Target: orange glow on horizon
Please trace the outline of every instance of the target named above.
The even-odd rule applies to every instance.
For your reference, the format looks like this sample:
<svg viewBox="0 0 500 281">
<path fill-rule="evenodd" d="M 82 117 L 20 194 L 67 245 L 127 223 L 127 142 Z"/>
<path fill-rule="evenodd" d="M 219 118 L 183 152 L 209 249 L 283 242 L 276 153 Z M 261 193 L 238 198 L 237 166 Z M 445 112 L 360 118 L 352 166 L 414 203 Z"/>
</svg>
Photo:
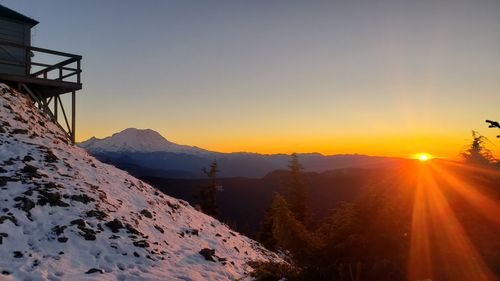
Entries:
<svg viewBox="0 0 500 281">
<path fill-rule="evenodd" d="M 457 158 L 464 146 L 464 137 L 448 135 L 411 135 L 403 136 L 395 134 L 381 135 L 364 134 L 360 132 L 354 135 L 330 135 L 302 134 L 298 132 L 277 133 L 263 132 L 235 132 L 230 130 L 216 133 L 196 132 L 186 129 L 180 131 L 174 130 L 160 130 L 153 128 L 168 140 L 178 144 L 194 146 L 213 151 L 226 153 L 237 152 L 245 152 L 265 154 L 318 153 L 325 155 L 348 154 L 360 154 L 364 155 L 409 158 L 413 158 L 416 151 L 428 151 L 435 155 L 451 159 Z M 86 140 L 93 136 L 100 138 L 109 136 L 126 128 L 108 128 L 99 134 L 95 132 L 79 131 L 76 139 L 81 142 Z M 140 128 L 148 128 L 148 126 L 134 126 Z"/>
</svg>

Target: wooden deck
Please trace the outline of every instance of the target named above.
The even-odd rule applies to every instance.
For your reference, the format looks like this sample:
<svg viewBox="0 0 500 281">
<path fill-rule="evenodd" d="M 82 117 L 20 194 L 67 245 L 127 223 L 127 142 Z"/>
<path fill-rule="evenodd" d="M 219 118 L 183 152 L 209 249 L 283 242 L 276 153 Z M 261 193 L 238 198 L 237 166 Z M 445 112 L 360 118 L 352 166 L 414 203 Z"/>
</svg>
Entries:
<svg viewBox="0 0 500 281">
<path fill-rule="evenodd" d="M 0 81 L 18 89 L 27 94 L 46 115 L 66 133 L 73 143 L 75 142 L 76 110 L 76 91 L 82 89 L 81 76 L 81 56 L 52 50 L 0 41 L 0 51 L 2 51 L 0 58 Z M 71 93 L 71 120 L 69 117 L 60 96 L 67 93 Z"/>
<path fill-rule="evenodd" d="M 6 82 L 12 84 L 8 82 L 23 83 L 27 85 L 34 91 L 38 93 L 41 97 L 45 98 L 49 98 L 58 95 L 80 90 L 82 89 L 82 84 L 78 83 L 62 81 L 40 78 L 25 76 L 15 75 L 1 74 L 0 72 L 0 81 Z"/>
<path fill-rule="evenodd" d="M 82 89 L 81 78 L 81 56 L 52 50 L 0 41 L 0 48 L 26 52 L 28 60 L 22 61 L 10 59 L 8 60 L 4 59 L 0 60 L 0 65 L 11 66 L 16 66 L 24 68 L 26 73 L 23 75 L 16 73 L 7 73 L 0 71 L 0 81 L 10 84 L 24 84 L 28 86 L 41 98 L 45 99 L 67 93 L 71 93 Z M 40 56 L 50 57 L 54 60 L 58 60 L 59 62 L 50 64 L 48 63 L 37 62 L 38 55 Z"/>
</svg>

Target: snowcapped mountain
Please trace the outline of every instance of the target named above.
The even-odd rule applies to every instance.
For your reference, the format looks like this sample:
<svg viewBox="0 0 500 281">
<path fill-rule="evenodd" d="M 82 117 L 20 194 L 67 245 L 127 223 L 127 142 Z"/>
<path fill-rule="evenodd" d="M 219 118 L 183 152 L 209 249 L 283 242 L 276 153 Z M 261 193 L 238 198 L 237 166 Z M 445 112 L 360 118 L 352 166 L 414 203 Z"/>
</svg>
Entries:
<svg viewBox="0 0 500 281">
<path fill-rule="evenodd" d="M 93 137 L 86 141 L 79 143 L 78 145 L 90 152 L 141 152 L 145 153 L 154 152 L 170 152 L 174 153 L 199 154 L 208 153 L 208 151 L 195 147 L 183 145 L 179 145 L 171 142 L 166 139 L 156 131 L 149 129 L 143 129 L 129 128 L 102 139 L 100 139 Z"/>
<path fill-rule="evenodd" d="M 222 223 L 197 211 L 187 203 L 159 193 L 153 188 L 123 171 L 98 161 L 81 148 L 71 145 L 64 133 L 40 113 L 26 97 L 0 83 L 0 280 L 237 280 L 246 279 L 252 269 L 247 263 L 251 261 L 279 260 L 276 255 L 264 249 L 257 243 L 233 231 Z M 130 130 L 118 137 L 128 138 L 136 133 Z M 163 147 L 158 136 L 153 142 L 156 148 Z M 138 149 L 144 143 L 133 143 Z"/>
</svg>

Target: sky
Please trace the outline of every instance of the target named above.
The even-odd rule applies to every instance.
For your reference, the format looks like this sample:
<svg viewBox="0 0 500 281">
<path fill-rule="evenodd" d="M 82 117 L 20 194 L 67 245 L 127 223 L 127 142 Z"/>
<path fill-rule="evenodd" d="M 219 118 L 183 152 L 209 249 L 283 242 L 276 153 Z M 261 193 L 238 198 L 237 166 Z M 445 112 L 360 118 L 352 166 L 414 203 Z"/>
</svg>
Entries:
<svg viewBox="0 0 500 281">
<path fill-rule="evenodd" d="M 426 152 L 443 157 L 456 157 L 470 139 L 472 128 L 490 138 L 493 151 L 500 152 L 500 141 L 494 137 L 498 132 L 488 128 L 485 119 L 500 120 L 500 0 L 346 1 L 236 1 L 85 0 L 0 0 L 1 4 L 41 21 L 32 34 L 32 45 L 83 55 L 83 90 L 77 93 L 77 140 L 82 141 L 93 136 L 102 138 L 129 127 L 154 129 L 171 141 L 223 152 L 244 151 L 268 153 L 315 152 L 326 154 L 354 153 L 406 157 L 418 152 Z"/>
</svg>

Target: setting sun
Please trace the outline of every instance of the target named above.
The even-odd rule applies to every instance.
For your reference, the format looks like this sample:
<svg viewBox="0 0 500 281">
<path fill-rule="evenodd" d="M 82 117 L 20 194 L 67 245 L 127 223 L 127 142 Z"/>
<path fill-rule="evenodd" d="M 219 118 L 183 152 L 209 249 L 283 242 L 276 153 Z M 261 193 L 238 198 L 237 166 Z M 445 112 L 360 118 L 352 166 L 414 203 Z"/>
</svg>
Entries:
<svg viewBox="0 0 500 281">
<path fill-rule="evenodd" d="M 432 159 L 432 156 L 426 153 L 417 153 L 419 154 L 415 154 L 415 156 L 413 158 L 418 160 L 422 162 L 428 161 L 428 160 Z"/>
</svg>

